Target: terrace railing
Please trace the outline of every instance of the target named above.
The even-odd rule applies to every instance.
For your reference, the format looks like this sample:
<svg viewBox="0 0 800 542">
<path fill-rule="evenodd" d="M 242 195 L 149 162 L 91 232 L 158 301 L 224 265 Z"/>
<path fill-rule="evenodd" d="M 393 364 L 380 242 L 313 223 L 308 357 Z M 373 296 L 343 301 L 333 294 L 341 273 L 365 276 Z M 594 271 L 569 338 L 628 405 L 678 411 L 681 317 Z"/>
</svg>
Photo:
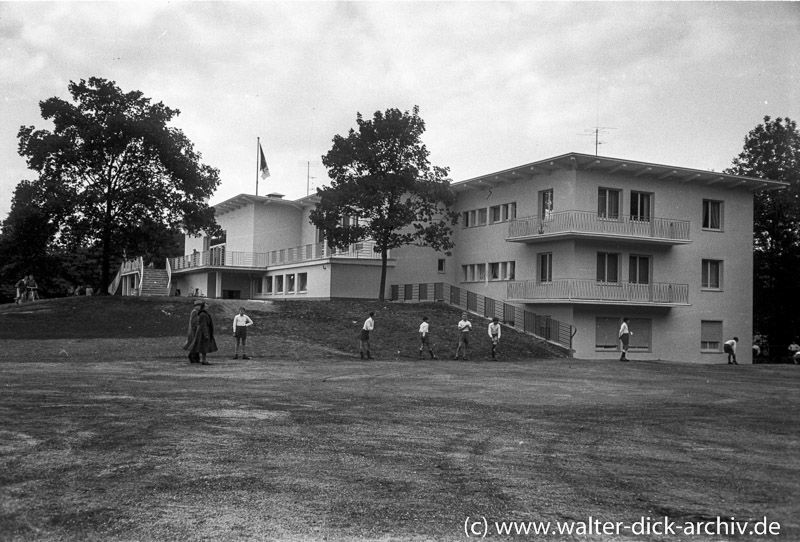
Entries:
<svg viewBox="0 0 800 542">
<path fill-rule="evenodd" d="M 596 212 L 571 210 L 567 211 L 553 212 L 544 217 L 539 216 L 523 217 L 512 220 L 509 224 L 508 240 L 524 241 L 548 234 L 585 234 L 665 240 L 679 243 L 690 242 L 690 221 L 665 218 L 620 215 L 616 216 L 603 215 Z"/>
<path fill-rule="evenodd" d="M 554 300 L 584 302 L 588 301 L 649 304 L 658 305 L 689 305 L 688 297 L 689 289 L 688 284 L 656 283 L 643 284 L 626 282 L 612 283 L 581 279 L 564 279 L 547 282 L 539 282 L 534 280 L 509 282 L 507 288 L 507 299 L 545 301 Z"/>
<path fill-rule="evenodd" d="M 375 244 L 372 240 L 354 244 L 344 250 L 330 248 L 324 243 L 314 243 L 288 248 L 279 249 L 264 253 L 227 251 L 225 246 L 215 247 L 207 251 L 197 252 L 170 260 L 172 272 L 182 270 L 199 267 L 237 267 L 265 269 L 270 266 L 291 264 L 331 258 L 380 259 L 380 254 L 373 251 Z"/>
<path fill-rule="evenodd" d="M 489 319 L 496 316 L 505 324 L 516 329 L 530 334 L 560 348 L 551 352 L 562 355 L 571 355 L 573 338 L 578 329 L 568 323 L 559 321 L 548 316 L 537 314 L 514 305 L 487 297 L 447 283 L 440 282 L 436 283 L 422 283 L 391 285 L 391 299 L 395 301 L 415 302 L 436 301 L 443 301 L 451 305 Z"/>
</svg>

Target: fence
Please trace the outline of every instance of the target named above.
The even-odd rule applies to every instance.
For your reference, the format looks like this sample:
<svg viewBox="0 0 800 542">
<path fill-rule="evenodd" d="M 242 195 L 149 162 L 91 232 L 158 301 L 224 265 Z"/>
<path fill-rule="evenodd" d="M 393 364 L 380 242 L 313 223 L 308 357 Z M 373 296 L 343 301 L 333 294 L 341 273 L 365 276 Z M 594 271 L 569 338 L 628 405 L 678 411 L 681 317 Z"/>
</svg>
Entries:
<svg viewBox="0 0 800 542">
<path fill-rule="evenodd" d="M 664 218 L 620 215 L 614 216 L 600 215 L 596 212 L 578 211 L 561 211 L 551 213 L 544 217 L 521 217 L 510 222 L 508 236 L 511 239 L 517 238 L 524 239 L 546 234 L 565 233 L 582 233 L 627 236 L 657 239 L 664 239 L 680 242 L 688 242 L 690 238 L 690 221 Z"/>
<path fill-rule="evenodd" d="M 507 299 L 532 300 L 607 301 L 613 302 L 644 303 L 658 305 L 688 305 L 689 289 L 688 284 L 656 283 L 639 284 L 626 282 L 614 283 L 605 283 L 594 280 L 574 279 L 565 279 L 548 282 L 530 281 L 516 281 L 508 283 Z"/>
<path fill-rule="evenodd" d="M 568 350 L 572 351 L 572 340 L 577 330 L 570 324 L 525 310 L 514 305 L 493 299 L 471 291 L 445 283 L 416 283 L 391 286 L 391 300 L 396 301 L 414 302 L 427 301 L 444 301 L 451 305 L 490 319 L 496 316 L 505 324 L 516 329 L 533 335 L 548 342 L 554 343 Z"/>
</svg>

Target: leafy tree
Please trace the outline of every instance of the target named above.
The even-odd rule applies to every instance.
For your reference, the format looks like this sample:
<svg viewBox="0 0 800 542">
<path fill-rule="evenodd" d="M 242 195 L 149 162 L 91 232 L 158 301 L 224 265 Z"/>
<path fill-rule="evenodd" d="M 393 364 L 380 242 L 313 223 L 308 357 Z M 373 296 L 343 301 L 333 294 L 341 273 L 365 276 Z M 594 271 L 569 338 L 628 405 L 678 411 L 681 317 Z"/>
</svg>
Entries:
<svg viewBox="0 0 800 542">
<path fill-rule="evenodd" d="M 53 122 L 54 131 L 38 130 L 31 126 L 22 126 L 18 134 L 20 154 L 40 177 L 32 183 L 36 188 L 35 201 L 57 227 L 53 240 L 67 250 L 96 245 L 101 251 L 100 292 L 105 291 L 110 280 L 110 263 L 124 254 L 140 254 L 142 250 L 156 253 L 166 231 L 184 229 L 190 233 L 217 230 L 213 209 L 206 203 L 219 183 L 219 170 L 200 163 L 200 155 L 182 131 L 167 124 L 181 112 L 146 98 L 138 91 L 124 93 L 114 82 L 98 78 L 68 84 L 74 104 L 56 97 L 40 102 L 42 117 Z M 161 233 L 156 236 L 146 235 L 157 230 Z"/>
<path fill-rule="evenodd" d="M 800 332 L 800 321 L 796 312 L 800 299 L 800 284 L 797 280 L 797 273 L 800 268 L 800 135 L 795 122 L 788 118 L 778 118 L 773 120 L 769 116 L 745 137 L 744 149 L 725 172 L 735 174 L 788 182 L 788 188 L 781 190 L 766 190 L 755 193 L 754 222 L 754 316 L 757 332 L 769 334 L 774 345 L 786 345 Z"/>
<path fill-rule="evenodd" d="M 310 222 L 323 230 L 328 245 L 344 249 L 350 244 L 370 239 L 375 242 L 374 251 L 380 253 L 382 262 L 379 299 L 384 300 L 385 293 L 388 250 L 406 245 L 426 246 L 447 253 L 454 246 L 451 240 L 452 227 L 457 221 L 457 214 L 449 209 L 456 199 L 449 188 L 448 168 L 433 166 L 428 161 L 429 153 L 420 139 L 426 127 L 420 115 L 416 105 L 411 113 L 389 108 L 385 113 L 376 112 L 372 120 L 364 120 L 361 114 L 357 114 L 358 131 L 351 129 L 346 137 L 335 135 L 331 149 L 322 159 L 333 185 L 316 190 L 320 200 L 310 215 Z"/>
</svg>

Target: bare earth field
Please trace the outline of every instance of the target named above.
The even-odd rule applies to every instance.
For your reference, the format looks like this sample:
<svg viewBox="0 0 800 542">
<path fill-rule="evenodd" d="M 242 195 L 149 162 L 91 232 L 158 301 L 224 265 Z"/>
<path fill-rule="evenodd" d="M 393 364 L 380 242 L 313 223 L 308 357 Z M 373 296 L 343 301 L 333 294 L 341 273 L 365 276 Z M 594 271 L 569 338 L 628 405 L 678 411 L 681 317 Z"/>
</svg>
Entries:
<svg viewBox="0 0 800 542">
<path fill-rule="evenodd" d="M 353 356 L 350 315 L 358 319 L 367 305 L 315 304 L 313 310 L 289 304 L 253 308 L 258 332 L 250 361 L 230 360 L 230 335 L 217 337 L 224 351 L 211 355 L 212 366 L 189 365 L 180 347 L 189 302 L 122 301 L 111 298 L 44 302 L 40 305 L 0 308 L 0 541 L 142 540 L 443 541 L 485 537 L 497 540 L 787 540 L 800 541 L 800 371 L 793 365 L 697 366 L 689 364 L 567 360 L 525 356 L 525 338 L 514 338 L 505 362 L 417 361 L 413 342 L 405 348 L 383 336 L 383 357 L 368 363 Z M 416 319 L 420 307 L 380 305 L 377 324 Z M 214 316 L 221 323 L 239 307 L 216 303 Z M 441 321 L 459 317 L 440 306 L 425 310 Z M 504 522 L 519 521 L 520 534 L 501 534 Z M 339 345 L 322 327 L 346 336 Z M 550 522 L 548 534 L 532 532 L 545 525 L 525 522 Z M 331 307 L 348 326 L 338 328 Z"/>
</svg>

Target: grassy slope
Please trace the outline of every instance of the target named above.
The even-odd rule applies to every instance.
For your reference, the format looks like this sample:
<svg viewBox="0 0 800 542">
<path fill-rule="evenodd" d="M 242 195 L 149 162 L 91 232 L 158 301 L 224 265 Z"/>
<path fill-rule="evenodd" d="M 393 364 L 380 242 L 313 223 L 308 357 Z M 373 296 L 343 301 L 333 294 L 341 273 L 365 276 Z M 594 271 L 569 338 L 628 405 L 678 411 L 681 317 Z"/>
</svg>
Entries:
<svg viewBox="0 0 800 542">
<path fill-rule="evenodd" d="M 232 349 L 231 320 L 243 304 L 255 325 L 249 330 L 250 354 L 262 358 L 302 359 L 310 355 L 339 358 L 357 353 L 359 331 L 369 311 L 376 311 L 376 327 L 372 338 L 373 354 L 383 359 L 414 359 L 419 351 L 418 330 L 423 314 L 429 317 L 435 350 L 441 358 L 452 357 L 457 341 L 457 326 L 461 311 L 440 303 L 412 304 L 352 300 L 307 302 L 286 301 L 274 303 L 228 300 L 209 300 L 218 342 L 223 356 Z M 10 305 L 0 306 L 0 340 L 27 337 L 62 340 L 164 338 L 174 337 L 175 355 L 179 354 L 193 300 L 188 298 L 142 298 L 118 297 L 82 297 L 48 300 L 22 306 Z M 500 351 L 504 360 L 521 360 L 550 355 L 533 338 L 505 328 Z M 488 359 L 489 349 L 487 331 L 488 319 L 474 318 L 473 344 L 475 348 L 472 354 L 476 359 Z M 159 356 L 171 355 L 166 340 Z"/>
</svg>

